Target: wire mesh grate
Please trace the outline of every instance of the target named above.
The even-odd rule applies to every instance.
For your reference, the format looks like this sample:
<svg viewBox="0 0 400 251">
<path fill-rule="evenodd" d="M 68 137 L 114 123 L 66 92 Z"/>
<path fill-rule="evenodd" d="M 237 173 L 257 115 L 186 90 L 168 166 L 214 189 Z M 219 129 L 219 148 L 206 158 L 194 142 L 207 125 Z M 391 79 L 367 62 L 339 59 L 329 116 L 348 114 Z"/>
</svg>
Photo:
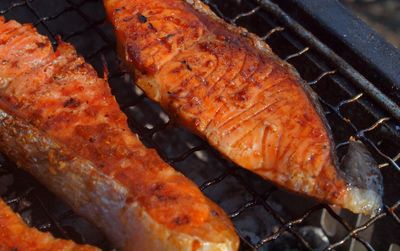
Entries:
<svg viewBox="0 0 400 251">
<path fill-rule="evenodd" d="M 388 250 L 392 243 L 399 244 L 400 206 L 399 182 L 400 178 L 400 123 L 380 106 L 372 97 L 356 84 L 322 53 L 291 30 L 279 17 L 269 13 L 258 0 L 240 1 L 204 0 L 215 12 L 229 22 L 245 27 L 250 31 L 256 33 L 270 44 L 275 53 L 295 66 L 302 76 L 317 93 L 333 132 L 339 155 L 344 152 L 351 135 L 367 143 L 379 163 L 385 180 L 385 209 L 373 218 L 358 216 L 285 192 L 254 175 L 236 166 L 223 158 L 207 144 L 183 129 L 176 126 L 159 107 L 147 99 L 139 89 L 133 86 L 130 75 L 126 73 L 114 50 L 115 39 L 110 25 L 106 20 L 101 0 L 18 0 L 0 0 L 0 15 L 22 22 L 31 22 L 57 46 L 57 34 L 65 41 L 72 43 L 77 49 L 102 75 L 104 60 L 109 68 L 109 82 L 122 110 L 128 115 L 130 126 L 147 146 L 156 149 L 163 159 L 197 183 L 202 191 L 226 210 L 232 219 L 242 240 L 241 250 Z M 97 245 L 108 251 L 112 248 L 97 230 L 84 220 L 76 215 L 57 198 L 51 195 L 28 175 L 16 169 L 12 163 L 0 157 L 0 195 L 31 224 L 42 230 L 51 231 L 57 236 Z"/>
</svg>

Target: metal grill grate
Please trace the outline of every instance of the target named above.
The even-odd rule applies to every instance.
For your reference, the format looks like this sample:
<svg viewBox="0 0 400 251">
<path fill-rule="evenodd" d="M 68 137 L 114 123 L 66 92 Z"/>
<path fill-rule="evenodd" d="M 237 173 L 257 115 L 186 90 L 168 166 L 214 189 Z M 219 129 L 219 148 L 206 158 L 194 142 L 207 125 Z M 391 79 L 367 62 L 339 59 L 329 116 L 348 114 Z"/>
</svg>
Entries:
<svg viewBox="0 0 400 251">
<path fill-rule="evenodd" d="M 148 100 L 139 89 L 133 87 L 131 79 L 121 66 L 114 51 L 114 39 L 110 25 L 106 22 L 101 0 L 16 0 L 1 0 L 0 5 L 0 14 L 21 22 L 31 22 L 57 46 L 56 35 L 61 35 L 62 39 L 73 44 L 98 71 L 101 76 L 104 59 L 110 68 L 110 84 L 123 110 L 129 117 L 131 127 L 148 147 L 154 147 L 164 159 L 197 183 L 203 192 L 224 208 L 230 215 L 242 239 L 242 250 L 386 250 L 399 248 L 400 224 L 400 196 L 399 192 L 400 170 L 400 126 L 393 104 L 382 99 L 364 77 L 351 70 L 345 61 L 332 60 L 332 53 L 324 45 L 296 25 L 299 25 L 268 0 L 206 0 L 214 11 L 228 21 L 245 27 L 263 37 L 278 55 L 295 66 L 303 77 L 318 94 L 333 131 L 339 155 L 343 152 L 350 136 L 355 136 L 367 144 L 379 163 L 385 180 L 385 211 L 370 219 L 335 209 L 283 191 L 227 161 L 205 143 L 183 129 L 175 127 L 159 107 Z M 31 224 L 43 230 L 52 231 L 55 235 L 97 245 L 107 250 L 111 248 L 97 230 L 81 218 L 75 215 L 61 201 L 50 194 L 28 175 L 15 169 L 13 164 L 0 157 L 0 195 Z"/>
</svg>

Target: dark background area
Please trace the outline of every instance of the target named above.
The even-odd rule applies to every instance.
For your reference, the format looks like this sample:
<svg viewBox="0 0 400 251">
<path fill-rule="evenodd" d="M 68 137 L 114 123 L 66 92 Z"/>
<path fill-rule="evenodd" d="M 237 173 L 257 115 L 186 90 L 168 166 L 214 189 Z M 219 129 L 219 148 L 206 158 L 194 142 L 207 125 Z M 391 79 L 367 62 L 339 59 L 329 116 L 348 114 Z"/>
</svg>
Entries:
<svg viewBox="0 0 400 251">
<path fill-rule="evenodd" d="M 375 30 L 387 39 L 391 43 L 397 48 L 400 48 L 400 0 L 341 0 L 341 2 L 352 9 L 358 17 L 359 17 L 371 26 Z"/>
</svg>

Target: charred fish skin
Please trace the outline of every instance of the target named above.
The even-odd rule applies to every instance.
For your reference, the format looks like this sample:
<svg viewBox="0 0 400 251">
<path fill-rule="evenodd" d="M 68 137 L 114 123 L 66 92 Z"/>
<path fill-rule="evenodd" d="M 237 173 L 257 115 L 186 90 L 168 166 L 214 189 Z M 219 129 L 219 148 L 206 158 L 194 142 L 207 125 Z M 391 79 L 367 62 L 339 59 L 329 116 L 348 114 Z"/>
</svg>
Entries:
<svg viewBox="0 0 400 251">
<path fill-rule="evenodd" d="M 41 232 L 33 228 L 31 228 L 24 223 L 20 216 L 13 212 L 4 201 L 0 199 L 0 250 L 16 250 L 39 251 L 57 251 L 61 250 L 66 251 L 100 251 L 100 249 L 87 245 L 80 245 L 73 243 L 75 242 L 55 238 L 50 234 Z"/>
<path fill-rule="evenodd" d="M 126 116 L 122 113 L 105 80 L 98 78 L 96 71 L 80 57 L 72 46 L 61 42 L 55 52 L 46 37 L 39 35 L 31 25 L 21 25 L 14 21 L 5 22 L 0 16 L 0 66 L 0 82 L 5 83 L 0 90 L 0 150 L 17 163 L 20 167 L 29 172 L 56 194 L 67 202 L 78 213 L 97 225 L 120 250 L 238 250 L 239 241 L 231 222 L 221 209 L 202 195 L 197 186 L 164 162 L 154 150 L 145 148 L 138 138 L 129 129 Z"/>
<path fill-rule="evenodd" d="M 226 157 L 241 166 L 286 189 L 346 208 L 356 213 L 375 214 L 382 206 L 382 189 L 382 182 L 379 171 L 374 163 L 367 161 L 373 159 L 369 153 L 362 154 L 358 160 L 367 164 L 356 166 L 367 171 L 359 172 L 364 175 L 373 169 L 375 186 L 365 178 L 356 183 L 352 172 L 342 171 L 354 161 L 339 162 L 334 152 L 334 145 L 331 134 L 315 94 L 304 82 L 293 67 L 276 56 L 265 42 L 256 36 L 243 29 L 228 24 L 221 20 L 204 4 L 198 0 L 105 0 L 104 4 L 109 18 L 115 28 L 120 56 L 134 73 L 137 85 L 152 99 L 157 102 L 175 118 L 184 125 L 206 140 Z M 349 149 L 349 155 L 354 151 L 354 147 Z"/>
</svg>

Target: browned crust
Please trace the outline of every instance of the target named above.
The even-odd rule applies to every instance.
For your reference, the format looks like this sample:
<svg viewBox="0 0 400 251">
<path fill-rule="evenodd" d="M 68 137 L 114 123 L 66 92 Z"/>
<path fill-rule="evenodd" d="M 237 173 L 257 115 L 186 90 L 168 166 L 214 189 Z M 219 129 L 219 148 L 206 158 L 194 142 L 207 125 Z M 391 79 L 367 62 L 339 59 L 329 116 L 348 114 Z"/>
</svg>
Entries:
<svg viewBox="0 0 400 251">
<path fill-rule="evenodd" d="M 317 124 L 316 129 L 328 139 L 324 144 L 329 144 L 330 163 L 324 172 L 319 173 L 326 175 L 319 180 L 318 194 L 312 195 L 320 199 L 330 201 L 337 204 L 343 204 L 343 198 L 346 188 L 346 184 L 341 178 L 340 172 L 336 165 L 336 160 L 333 153 L 333 145 L 328 128 L 317 107 L 315 95 L 305 84 L 297 72 L 291 65 L 277 57 L 265 42 L 261 41 L 258 37 L 242 28 L 228 24 L 219 18 L 204 4 L 198 0 L 166 0 L 162 5 L 166 12 L 171 8 L 180 19 L 186 21 L 180 26 L 176 25 L 183 42 L 179 43 L 179 38 L 177 48 L 173 47 L 165 50 L 160 49 L 160 61 L 147 61 L 147 51 L 152 45 L 159 49 L 164 47 L 159 38 L 155 38 L 152 34 L 164 32 L 159 30 L 135 30 L 139 27 L 136 22 L 139 9 L 145 12 L 145 5 L 157 6 L 158 0 L 149 0 L 140 3 L 125 1 L 106 0 L 105 2 L 109 17 L 117 28 L 116 32 L 119 43 L 118 50 L 125 61 L 135 73 L 137 83 L 146 93 L 149 97 L 158 102 L 176 119 L 191 130 L 207 140 L 215 147 L 219 149 L 223 155 L 248 169 L 257 171 L 255 167 L 243 165 L 229 153 L 224 147 L 213 141 L 222 135 L 222 130 L 211 136 L 207 135 L 201 127 L 202 121 L 191 114 L 192 117 L 187 117 L 187 112 L 202 113 L 210 108 L 190 103 L 190 99 L 196 96 L 198 91 L 190 87 L 185 81 L 177 79 L 179 88 L 175 86 L 181 92 L 189 91 L 189 94 L 185 100 L 176 101 L 175 94 L 161 86 L 162 78 L 159 74 L 169 61 L 162 57 L 174 59 L 186 51 L 195 49 L 209 51 L 218 57 L 225 49 L 235 55 L 235 51 L 243 50 L 245 54 L 258 58 L 263 64 L 276 70 L 272 80 L 287 79 L 291 82 L 288 94 L 292 91 L 298 94 L 297 87 L 301 87 L 303 98 L 299 104 L 306 106 L 307 112 L 301 115 L 306 117 L 301 123 L 308 123 L 308 117 Z M 245 97 L 227 101 L 231 106 L 240 108 L 250 102 L 245 94 Z M 207 47 L 210 41 L 216 41 L 220 43 L 222 48 Z M 300 192 L 274 179 L 268 179 L 295 192 Z M 124 6 L 120 12 L 116 13 L 112 6 Z M 115 18 L 121 11 L 126 18 L 120 19 Z M 166 25 L 158 24 L 163 28 L 168 28 L 168 19 L 164 17 Z M 194 74 L 197 78 L 203 69 L 196 69 Z M 170 75 L 181 73 L 181 69 L 177 71 L 171 71 Z M 171 81 L 167 80 L 163 85 L 168 85 Z M 173 102 L 182 102 L 177 105 Z M 155 14 L 155 19 L 160 17 Z M 206 98 L 202 96 L 198 99 Z"/>
<path fill-rule="evenodd" d="M 215 240 L 221 240 L 214 242 L 196 233 L 192 235 L 172 230 L 154 221 L 143 207 L 138 202 L 129 202 L 130 198 L 129 191 L 115 179 L 111 179 L 98 170 L 92 162 L 79 157 L 74 153 L 55 142 L 40 131 L 0 110 L 0 150 L 10 157 L 20 166 L 33 175 L 43 184 L 73 207 L 76 212 L 84 216 L 103 230 L 113 243 L 122 250 L 192 250 L 192 245 L 199 244 L 198 250 L 236 250 L 238 244 L 236 240 L 232 239 L 231 232 L 223 229 L 219 232 L 214 232 L 212 225 L 204 225 Z M 219 208 L 214 207 L 216 217 L 224 214 Z"/>
<path fill-rule="evenodd" d="M 95 224 L 100 227 L 117 246 L 125 250 L 188 250 L 195 243 L 197 250 L 235 250 L 238 246 L 238 238 L 231 223 L 225 213 L 209 200 L 203 196 L 195 184 L 160 159 L 155 150 L 147 149 L 130 130 L 127 124 L 126 117 L 120 110 L 110 90 L 106 81 L 97 77 L 95 70 L 83 60 L 69 44 L 61 43 L 55 53 L 46 37 L 40 36 L 31 25 L 22 26 L 15 22 L 11 21 L 7 23 L 0 23 L 0 59 L 4 62 L 0 67 L 0 80 L 4 88 L 0 90 L 1 127 L 0 132 L 0 149 L 71 205 L 75 211 L 91 220 Z M 5 28 L 10 31 L 1 33 Z"/>
</svg>

